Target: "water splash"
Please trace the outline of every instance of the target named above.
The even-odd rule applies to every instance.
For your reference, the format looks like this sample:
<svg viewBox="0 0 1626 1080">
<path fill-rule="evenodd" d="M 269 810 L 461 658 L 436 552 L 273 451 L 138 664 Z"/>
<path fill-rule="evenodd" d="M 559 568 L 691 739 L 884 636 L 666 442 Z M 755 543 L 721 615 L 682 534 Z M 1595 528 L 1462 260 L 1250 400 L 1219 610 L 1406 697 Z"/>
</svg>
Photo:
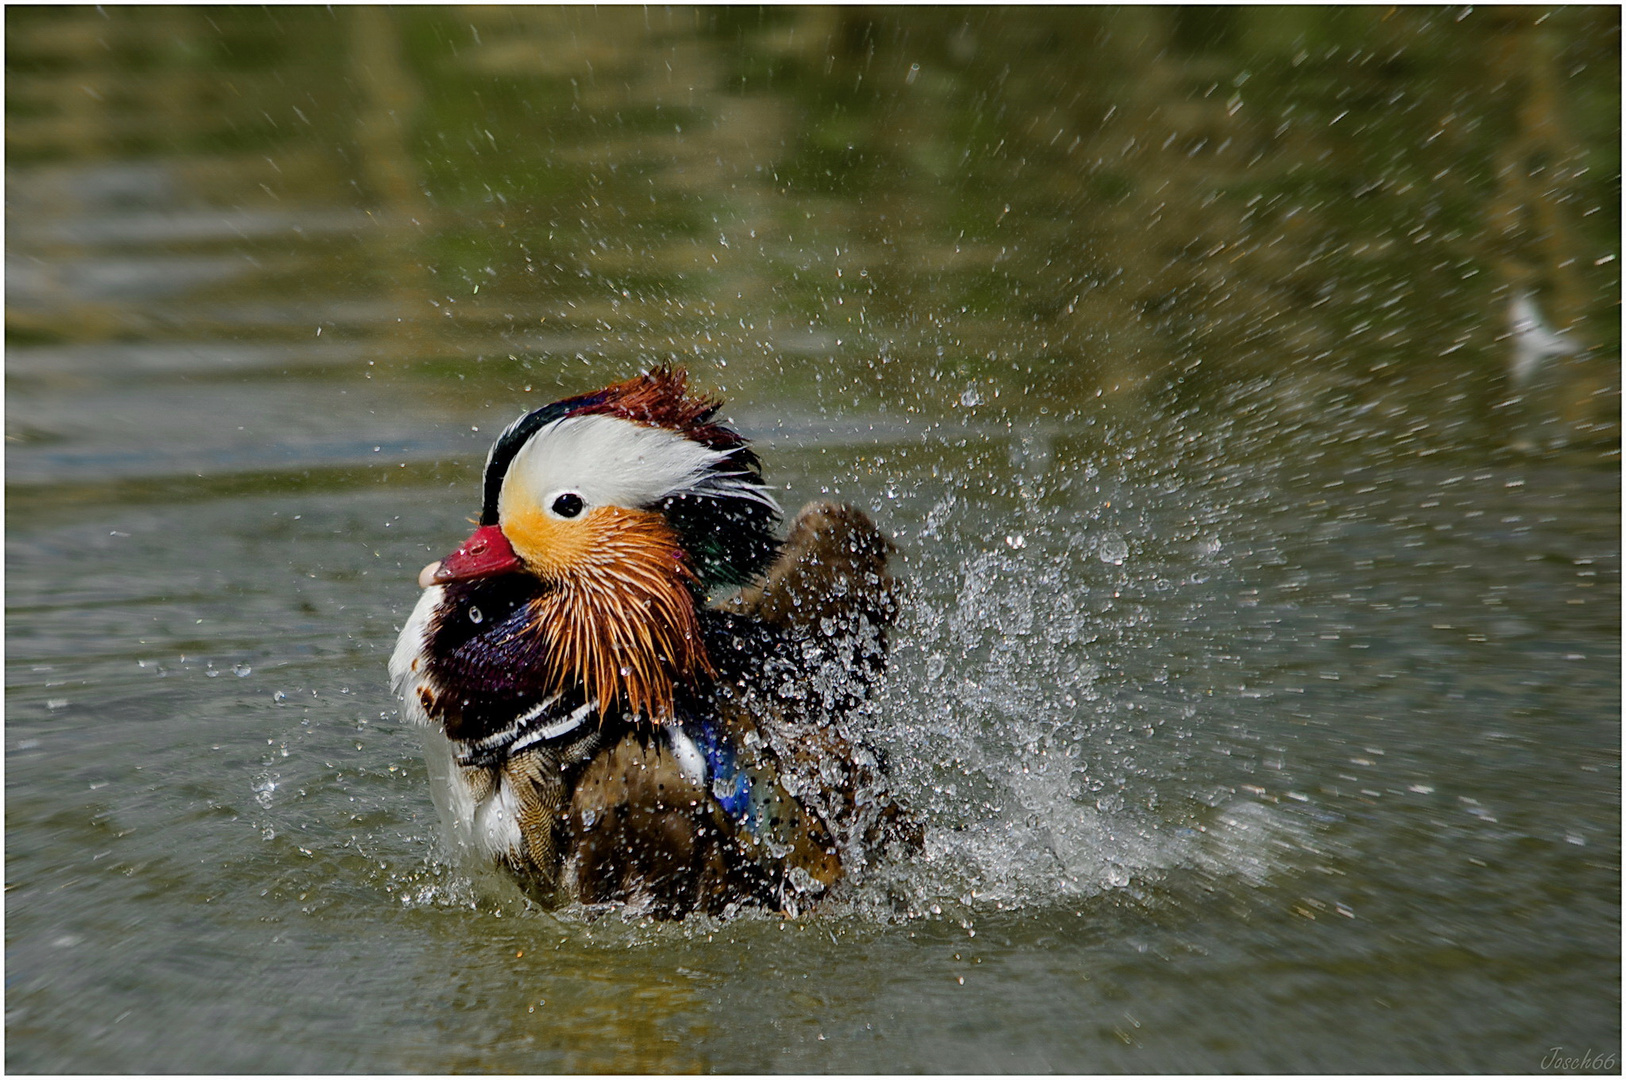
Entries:
<svg viewBox="0 0 1626 1080">
<path fill-rule="evenodd" d="M 1125 445 L 1070 447 L 1047 437 L 1043 456 L 1026 451 L 1036 438 L 1012 438 L 1013 485 L 999 467 L 947 476 L 947 484 L 968 492 L 986 486 L 987 497 L 937 495 L 910 550 L 911 601 L 896 637 L 893 677 L 872 734 L 885 745 L 905 799 L 928 823 L 924 851 L 886 881 L 886 889 L 913 914 L 951 903 L 1008 907 L 1050 903 L 1127 888 L 1183 870 L 1251 885 L 1265 883 L 1309 846 L 1300 814 L 1237 796 L 1240 778 L 1223 748 L 1234 698 L 1215 699 L 1214 689 L 1238 664 L 1234 641 L 1242 595 L 1237 563 L 1250 553 L 1243 516 L 1269 486 L 1269 477 L 1220 468 L 1223 438 L 1185 439 L 1177 424 Z M 1184 469 L 1178 455 L 1199 445 L 1207 458 Z M 1003 523 L 998 536 L 983 536 L 989 520 Z M 1215 493 L 1216 473 L 1228 486 Z"/>
</svg>

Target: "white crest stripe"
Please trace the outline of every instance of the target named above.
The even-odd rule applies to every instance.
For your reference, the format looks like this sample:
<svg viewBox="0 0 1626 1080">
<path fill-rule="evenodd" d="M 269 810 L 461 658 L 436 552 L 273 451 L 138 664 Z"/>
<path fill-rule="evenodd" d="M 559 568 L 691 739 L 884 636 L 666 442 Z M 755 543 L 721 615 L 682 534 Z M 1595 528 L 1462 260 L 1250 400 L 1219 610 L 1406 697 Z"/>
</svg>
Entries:
<svg viewBox="0 0 1626 1080">
<path fill-rule="evenodd" d="M 742 469 L 715 471 L 741 449 L 714 450 L 673 430 L 641 424 L 618 417 L 596 414 L 564 417 L 539 429 L 516 455 L 503 484 L 502 498 L 508 497 L 512 489 L 528 491 L 537 501 L 566 490 L 579 494 L 589 506 L 650 507 L 671 496 L 683 494 L 751 500 L 776 509 L 777 505 L 752 473 Z"/>
</svg>

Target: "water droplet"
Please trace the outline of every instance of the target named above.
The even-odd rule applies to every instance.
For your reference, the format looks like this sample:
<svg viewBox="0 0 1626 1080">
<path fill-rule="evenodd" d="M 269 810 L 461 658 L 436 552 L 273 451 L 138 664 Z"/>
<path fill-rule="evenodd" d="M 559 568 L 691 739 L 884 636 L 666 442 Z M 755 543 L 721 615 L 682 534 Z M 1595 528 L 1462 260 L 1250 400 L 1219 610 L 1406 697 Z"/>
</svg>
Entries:
<svg viewBox="0 0 1626 1080">
<path fill-rule="evenodd" d="M 1097 546 L 1097 556 L 1103 562 L 1115 565 L 1122 565 L 1130 552 L 1127 543 L 1121 535 L 1115 532 L 1110 532 L 1103 535 L 1100 539 Z"/>
<path fill-rule="evenodd" d="M 252 673 L 252 667 L 246 663 L 237 663 L 232 670 L 234 675 L 240 678 L 246 677 Z"/>
<path fill-rule="evenodd" d="M 471 623 L 478 625 L 482 623 L 484 618 L 483 614 L 479 608 L 471 606 L 468 612 L 468 617 Z"/>
</svg>

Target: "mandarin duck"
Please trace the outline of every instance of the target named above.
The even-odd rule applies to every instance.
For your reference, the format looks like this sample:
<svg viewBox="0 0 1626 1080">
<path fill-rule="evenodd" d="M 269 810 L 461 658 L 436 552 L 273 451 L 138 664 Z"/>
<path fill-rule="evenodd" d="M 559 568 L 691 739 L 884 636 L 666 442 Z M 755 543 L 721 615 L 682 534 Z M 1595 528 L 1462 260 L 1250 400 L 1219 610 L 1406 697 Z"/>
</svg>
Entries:
<svg viewBox="0 0 1626 1080">
<path fill-rule="evenodd" d="M 848 727 L 882 677 L 899 588 L 886 567 L 894 546 L 861 510 L 822 501 L 803 508 L 782 542 L 773 535 L 781 513 L 744 438 L 715 419 L 721 402 L 687 392 L 685 371 L 664 369 L 528 412 L 501 433 L 486 459 L 479 527 L 458 549 L 421 572 L 422 595 L 400 635 L 389 669 L 406 714 L 422 731 L 432 795 L 453 848 L 467 867 L 497 869 L 540 904 L 620 904 L 667 918 L 756 904 L 791 915 L 803 911 L 891 845 L 918 846 L 919 830 L 885 788 L 883 760 Z"/>
</svg>

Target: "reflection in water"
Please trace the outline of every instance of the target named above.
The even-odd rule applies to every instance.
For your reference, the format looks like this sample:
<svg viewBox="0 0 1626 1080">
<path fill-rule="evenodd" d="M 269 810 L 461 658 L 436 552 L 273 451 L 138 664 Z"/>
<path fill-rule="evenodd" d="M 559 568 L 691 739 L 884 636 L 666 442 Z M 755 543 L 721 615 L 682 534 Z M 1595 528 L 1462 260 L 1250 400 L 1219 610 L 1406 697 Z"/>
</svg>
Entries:
<svg viewBox="0 0 1626 1080">
<path fill-rule="evenodd" d="M 1619 13 L 1616 9 L 713 9 L 13 7 L 7 13 L 7 1066 L 23 1070 L 371 1071 L 1530 1070 L 1551 1047 L 1619 1047 Z M 387 700 L 383 666 L 420 565 L 460 538 L 491 433 L 526 408 L 661 361 L 687 364 L 757 442 L 785 504 L 829 494 L 869 508 L 902 544 L 912 596 L 876 733 L 930 833 L 921 859 L 878 869 L 852 897 L 815 918 L 653 926 L 478 897 L 439 857 L 419 752 Z"/>
<path fill-rule="evenodd" d="M 336 250 L 283 242 L 285 272 L 250 288 L 283 299 L 280 332 L 367 335 L 387 357 L 479 354 L 482 368 L 517 391 L 530 355 L 726 361 L 736 390 L 766 401 L 787 378 L 825 404 L 876 403 L 915 375 L 907 405 L 934 415 L 982 380 L 1007 409 L 1044 400 L 1060 411 L 1106 394 L 1174 388 L 1196 402 L 1236 378 L 1291 376 L 1302 394 L 1388 405 L 1455 397 L 1481 410 L 1497 401 L 1498 319 L 1516 289 L 1533 291 L 1563 329 L 1610 357 L 1615 346 L 1610 174 L 1570 132 L 1613 123 L 1588 95 L 1613 58 L 1588 52 L 1593 12 L 1551 17 L 1508 11 L 1465 23 L 1433 10 L 1354 15 L 1043 12 L 1000 22 L 983 13 L 772 11 L 752 20 L 729 14 L 361 8 L 327 13 L 36 15 L 14 21 L 12 111 L 37 115 L 11 132 L 12 158 L 161 151 L 190 189 L 241 211 L 319 213 L 339 202 L 371 213 Z M 1609 439 L 1609 374 L 1580 363 L 1557 401 L 1566 439 Z M 158 48 L 155 72 L 109 72 L 97 40 L 137 53 Z M 451 332 L 453 346 L 398 339 L 412 325 Z M 380 284 L 397 298 L 393 313 L 369 306 Z M 119 86 L 72 85 L 86 71 Z M 1500 421 L 1462 409 L 1473 430 Z"/>
<path fill-rule="evenodd" d="M 393 316 L 381 320 L 386 334 L 378 350 L 394 360 L 434 354 L 434 322 L 425 316 L 425 298 L 431 294 L 428 269 L 417 249 L 420 238 L 435 231 L 434 209 L 424 191 L 405 139 L 413 128 L 419 94 L 402 62 L 401 45 L 393 17 L 386 11 L 366 4 L 349 8 L 353 76 L 360 91 L 356 133 L 361 172 L 379 204 L 367 237 L 371 258 L 396 302 Z"/>
</svg>

